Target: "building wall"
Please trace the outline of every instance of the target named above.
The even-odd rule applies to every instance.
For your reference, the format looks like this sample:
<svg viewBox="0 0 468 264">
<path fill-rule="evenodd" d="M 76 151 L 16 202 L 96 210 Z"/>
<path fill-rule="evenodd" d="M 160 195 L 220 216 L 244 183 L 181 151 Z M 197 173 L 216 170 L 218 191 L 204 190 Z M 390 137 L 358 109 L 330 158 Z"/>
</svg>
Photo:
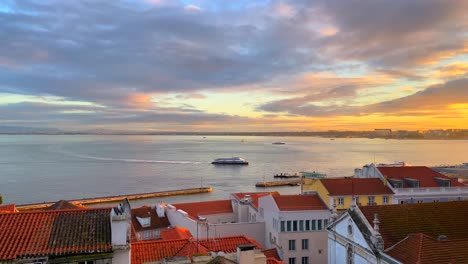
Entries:
<svg viewBox="0 0 468 264">
<path fill-rule="evenodd" d="M 323 264 L 327 263 L 328 255 L 327 236 L 327 232 L 324 230 L 320 231 L 298 232 L 291 233 L 283 232 L 279 232 L 279 244 L 281 248 L 282 253 L 284 262 L 288 264 L 289 258 L 296 258 L 296 264 L 301 264 L 302 257 L 309 257 L 309 264 Z M 308 239 L 308 249 L 302 249 L 302 239 Z M 289 250 L 289 240 L 295 240 L 295 250 Z"/>
<path fill-rule="evenodd" d="M 393 195 L 355 195 L 354 198 L 358 197 L 358 203 L 360 203 L 359 207 L 360 206 L 367 206 L 369 202 L 369 196 L 373 196 L 375 205 L 383 205 L 384 196 L 388 196 L 388 203 L 386 204 L 392 204 L 393 202 Z M 353 196 L 332 196 L 331 195 L 330 200 L 335 202 L 336 204 L 336 209 L 340 210 L 349 209 L 352 204 Z M 344 204 L 342 205 L 339 204 L 338 201 L 339 198 L 344 198 Z"/>
<path fill-rule="evenodd" d="M 197 224 L 197 221 L 184 213 L 168 207 L 166 212 L 168 219 L 172 226 L 178 226 L 186 228 L 191 232 L 194 237 L 197 237 L 197 233 L 200 239 L 209 238 L 240 235 L 246 235 L 257 240 L 264 247 L 265 227 L 264 222 L 250 223 L 247 222 L 243 223 L 234 223 L 228 222 L 224 223 L 222 221 L 218 224 L 218 220 L 229 220 L 236 219 L 232 214 L 224 214 L 206 215 L 209 224 L 205 225 Z"/>
<path fill-rule="evenodd" d="M 330 201 L 330 199 L 328 191 L 324 186 L 320 180 L 310 179 L 305 178 L 304 181 L 303 188 L 303 192 L 316 192 L 319 196 L 324 202 L 327 206 L 329 208 L 331 208 L 332 204 Z"/>
</svg>

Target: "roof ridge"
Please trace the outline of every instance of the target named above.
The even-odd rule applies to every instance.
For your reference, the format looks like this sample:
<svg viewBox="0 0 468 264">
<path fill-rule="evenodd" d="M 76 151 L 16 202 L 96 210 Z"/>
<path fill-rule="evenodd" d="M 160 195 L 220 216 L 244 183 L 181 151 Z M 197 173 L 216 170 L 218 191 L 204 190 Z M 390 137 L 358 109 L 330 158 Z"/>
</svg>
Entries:
<svg viewBox="0 0 468 264">
<path fill-rule="evenodd" d="M 106 210 L 110 210 L 114 208 L 115 207 L 105 207 L 91 208 L 86 207 L 86 208 L 69 209 L 65 209 L 45 210 L 38 210 L 22 211 L 16 212 L 13 214 L 46 214 L 55 213 L 59 212 L 62 213 L 75 212 L 73 213 L 84 211 L 93 211 Z M 0 215 L 3 214 L 9 214 L 11 215 L 12 213 L 0 213 Z"/>
<path fill-rule="evenodd" d="M 179 239 L 158 240 L 151 240 L 135 241 L 130 243 L 133 244 L 139 244 L 137 245 L 144 244 L 154 244 L 167 243 L 171 242 L 186 241 L 190 239 L 191 238 L 181 238 Z"/>
</svg>

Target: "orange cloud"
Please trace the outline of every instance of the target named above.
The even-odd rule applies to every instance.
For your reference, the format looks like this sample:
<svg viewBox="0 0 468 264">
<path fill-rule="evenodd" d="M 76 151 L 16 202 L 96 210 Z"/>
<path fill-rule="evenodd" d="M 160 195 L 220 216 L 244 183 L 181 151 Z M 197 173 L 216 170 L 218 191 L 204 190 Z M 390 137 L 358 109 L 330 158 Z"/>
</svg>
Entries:
<svg viewBox="0 0 468 264">
<path fill-rule="evenodd" d="M 130 94 L 127 98 L 126 104 L 132 107 L 139 108 L 150 108 L 154 106 L 151 95 L 140 93 L 133 93 L 135 94 Z"/>
<path fill-rule="evenodd" d="M 450 78 L 451 78 L 464 75 L 468 73 L 468 62 L 455 62 L 441 67 L 440 66 L 434 74 L 434 77 L 443 79 Z"/>
</svg>

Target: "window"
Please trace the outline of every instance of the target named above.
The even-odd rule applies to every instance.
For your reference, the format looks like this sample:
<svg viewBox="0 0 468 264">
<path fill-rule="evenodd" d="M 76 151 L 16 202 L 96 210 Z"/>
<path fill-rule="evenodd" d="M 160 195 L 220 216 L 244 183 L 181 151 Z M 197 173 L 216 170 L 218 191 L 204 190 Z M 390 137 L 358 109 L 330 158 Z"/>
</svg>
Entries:
<svg viewBox="0 0 468 264">
<path fill-rule="evenodd" d="M 305 221 L 301 220 L 299 222 L 299 231 L 304 231 L 304 222 Z"/>
<path fill-rule="evenodd" d="M 356 205 L 360 205 L 359 198 L 357 195 L 355 198 L 355 203 Z"/>
<path fill-rule="evenodd" d="M 298 224 L 296 220 L 294 221 L 293 222 L 293 231 L 298 231 Z"/>
<path fill-rule="evenodd" d="M 285 221 L 281 221 L 280 223 L 281 227 L 281 232 L 285 232 Z"/>
<path fill-rule="evenodd" d="M 384 204 L 388 204 L 389 200 L 388 202 L 389 198 L 388 196 L 383 196 L 383 202 Z"/>
<path fill-rule="evenodd" d="M 312 220 L 311 222 L 312 228 L 312 230 L 316 230 L 316 220 Z"/>
<path fill-rule="evenodd" d="M 291 221 L 287 221 L 287 231 L 290 232 L 292 230 Z"/>
<path fill-rule="evenodd" d="M 309 262 L 309 257 L 302 257 L 302 264 L 308 264 Z"/>
<path fill-rule="evenodd" d="M 374 200 L 374 196 L 368 196 L 368 205 L 374 205 L 375 204 Z"/>
<path fill-rule="evenodd" d="M 288 263 L 289 264 L 295 264 L 295 262 L 296 258 L 289 258 Z"/>
<path fill-rule="evenodd" d="M 149 238 L 150 236 L 150 231 L 146 231 L 144 234 L 145 239 L 146 238 Z"/>
<path fill-rule="evenodd" d="M 158 238 L 160 235 L 160 231 L 158 230 L 154 230 L 153 233 L 153 237 Z"/>
<path fill-rule="evenodd" d="M 322 220 L 320 219 L 318 220 L 317 221 L 317 230 L 322 230 Z"/>
<path fill-rule="evenodd" d="M 294 240 L 289 240 L 289 250 L 296 250 L 296 246 L 295 242 L 297 241 Z"/>
<path fill-rule="evenodd" d="M 306 220 L 305 223 L 305 230 L 308 231 L 310 230 L 310 220 Z"/>
<path fill-rule="evenodd" d="M 344 205 L 344 198 L 343 197 L 339 197 L 338 200 L 338 205 Z"/>
<path fill-rule="evenodd" d="M 302 248 L 303 250 L 307 250 L 308 248 L 308 241 L 310 240 L 306 239 L 302 239 Z"/>
<path fill-rule="evenodd" d="M 324 224 L 324 229 L 328 224 L 328 219 L 325 219 L 323 220 Z"/>
<path fill-rule="evenodd" d="M 260 209 L 259 209 L 261 217 L 264 217 L 264 210 L 261 206 Z"/>
</svg>

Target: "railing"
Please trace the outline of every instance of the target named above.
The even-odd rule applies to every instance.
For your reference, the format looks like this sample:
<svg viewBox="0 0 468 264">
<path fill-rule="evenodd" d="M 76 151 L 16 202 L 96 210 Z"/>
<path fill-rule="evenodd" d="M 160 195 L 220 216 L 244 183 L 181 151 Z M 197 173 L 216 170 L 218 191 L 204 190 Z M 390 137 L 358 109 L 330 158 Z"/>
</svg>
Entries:
<svg viewBox="0 0 468 264">
<path fill-rule="evenodd" d="M 416 193 L 428 193 L 435 194 L 433 193 L 452 194 L 468 194 L 468 187 L 433 187 L 435 188 L 430 187 L 428 188 L 392 188 L 395 193 L 395 194 Z"/>
</svg>

